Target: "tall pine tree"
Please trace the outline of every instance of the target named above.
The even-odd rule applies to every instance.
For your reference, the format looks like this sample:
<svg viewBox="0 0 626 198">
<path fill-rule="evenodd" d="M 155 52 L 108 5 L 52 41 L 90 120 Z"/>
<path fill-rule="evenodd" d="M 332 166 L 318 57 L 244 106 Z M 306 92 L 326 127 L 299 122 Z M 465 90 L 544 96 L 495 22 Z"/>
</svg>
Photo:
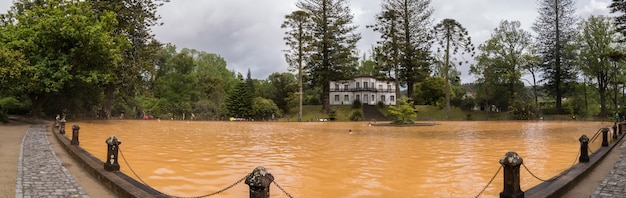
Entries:
<svg viewBox="0 0 626 198">
<path fill-rule="evenodd" d="M 322 87 L 322 97 L 324 111 L 328 113 L 330 109 L 329 104 L 330 81 L 342 80 L 351 78 L 354 74 L 356 70 L 356 65 L 358 57 L 355 56 L 356 52 L 356 44 L 361 38 L 360 34 L 354 32 L 358 26 L 352 24 L 353 16 L 347 4 L 348 0 L 302 0 L 297 3 L 297 7 L 307 12 L 311 17 L 313 24 L 309 30 L 312 34 L 312 45 L 313 51 L 305 70 L 307 70 L 314 84 Z"/>
<path fill-rule="evenodd" d="M 383 63 L 388 65 L 383 69 L 395 73 L 391 77 L 395 79 L 397 85 L 403 84 L 407 86 L 408 97 L 413 98 L 413 89 L 416 82 L 423 81 L 429 74 L 430 51 L 432 35 L 431 36 L 432 21 L 431 17 L 433 10 L 430 6 L 430 0 L 385 0 L 382 4 L 382 11 L 376 16 L 377 24 L 373 25 L 373 29 L 381 34 L 381 41 L 378 42 L 379 46 L 379 51 L 383 58 Z M 396 86 L 396 94 L 399 95 L 399 86 Z"/>
<path fill-rule="evenodd" d="M 573 0 L 543 0 L 539 2 L 540 8 L 538 9 L 539 15 L 532 28 L 537 34 L 537 49 L 543 60 L 542 70 L 546 91 L 549 95 L 554 96 L 556 104 L 555 108 L 560 112 L 562 109 L 562 98 L 567 94 L 568 90 L 569 84 L 575 81 L 575 57 L 572 49 L 572 42 L 574 38 L 577 20 L 575 16 L 575 5 Z"/>
<path fill-rule="evenodd" d="M 243 118 L 248 118 L 253 116 L 252 103 L 254 98 L 254 94 L 249 84 L 248 85 L 248 80 L 244 80 L 240 75 L 239 78 L 239 82 L 234 89 L 231 90 L 228 97 L 225 102 L 225 105 L 228 112 L 228 116 L 232 117 Z"/>
<path fill-rule="evenodd" d="M 614 16 L 614 21 L 617 31 L 620 32 L 626 39 L 626 0 L 612 0 L 612 4 L 608 7 L 611 9 L 611 13 L 619 13 L 621 14 L 615 17 Z M 622 39 L 623 43 L 624 39 Z"/>
<path fill-rule="evenodd" d="M 469 52 L 471 56 L 473 56 L 474 50 L 473 44 L 471 43 L 471 39 L 468 32 L 460 23 L 453 19 L 444 19 L 434 27 L 435 38 L 438 39 L 439 45 L 445 52 L 444 63 L 445 92 L 446 100 L 446 118 L 450 120 L 450 75 L 450 71 L 455 65 L 450 62 L 451 56 L 458 53 L 462 55 Z"/>
<path fill-rule="evenodd" d="M 290 66 L 290 70 L 297 70 L 298 74 L 298 84 L 299 90 L 298 95 L 299 99 L 298 104 L 298 122 L 302 121 L 303 86 L 303 71 L 305 62 L 308 60 L 311 52 L 311 45 L 310 45 L 312 37 L 310 30 L 312 24 L 312 20 L 307 12 L 300 10 L 292 12 L 290 15 L 285 15 L 285 20 L 281 26 L 281 28 L 287 28 L 284 39 L 287 46 L 291 49 L 285 50 L 285 59 Z"/>
</svg>

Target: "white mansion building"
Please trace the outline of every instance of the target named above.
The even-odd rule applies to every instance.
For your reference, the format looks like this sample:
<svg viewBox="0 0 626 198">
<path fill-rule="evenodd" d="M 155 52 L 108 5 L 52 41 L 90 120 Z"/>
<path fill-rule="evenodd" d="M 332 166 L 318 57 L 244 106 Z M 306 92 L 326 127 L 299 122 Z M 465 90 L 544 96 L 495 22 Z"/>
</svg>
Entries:
<svg viewBox="0 0 626 198">
<path fill-rule="evenodd" d="M 356 77 L 352 80 L 340 81 L 330 81 L 330 105 L 352 105 L 354 100 L 359 100 L 363 104 L 376 105 L 379 101 L 387 105 L 396 105 L 396 95 L 395 90 L 396 86 L 394 82 L 378 80 L 372 76 L 361 75 Z"/>
</svg>

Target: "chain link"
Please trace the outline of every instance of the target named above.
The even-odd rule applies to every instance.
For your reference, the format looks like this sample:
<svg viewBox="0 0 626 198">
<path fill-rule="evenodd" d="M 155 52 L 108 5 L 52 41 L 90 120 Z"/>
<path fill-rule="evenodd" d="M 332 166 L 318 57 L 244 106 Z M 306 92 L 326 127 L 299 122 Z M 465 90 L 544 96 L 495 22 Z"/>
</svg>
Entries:
<svg viewBox="0 0 626 198">
<path fill-rule="evenodd" d="M 487 184 L 478 194 L 477 196 L 476 194 L 476 198 L 478 198 L 488 187 L 493 181 L 500 171 L 501 171 L 502 167 L 503 166 L 500 166 L 497 171 Z"/>
<path fill-rule="evenodd" d="M 547 181 L 542 179 L 541 179 L 531 172 L 525 165 L 526 164 L 522 164 L 522 165 L 534 178 L 543 182 Z"/>
<path fill-rule="evenodd" d="M 240 183 L 246 179 L 248 175 L 247 175 L 243 177 L 243 178 L 227 187 L 221 190 L 217 191 L 213 193 L 208 194 L 200 196 L 192 197 L 185 197 L 171 196 L 169 197 L 180 198 L 201 198 L 213 196 L 223 192 L 235 186 Z"/>
<path fill-rule="evenodd" d="M 122 157 L 122 158 L 129 169 L 133 173 L 135 177 L 141 181 L 141 183 L 147 186 L 149 186 L 145 181 L 141 179 L 138 175 L 129 164 L 124 155 L 121 149 L 119 148 L 121 147 L 117 147 L 118 150 Z M 160 191 L 159 193 L 161 193 Z M 164 194 L 163 192 L 162 194 Z"/>
<path fill-rule="evenodd" d="M 277 182 L 273 181 L 274 184 L 284 193 L 290 198 L 293 198 L 290 194 L 283 189 Z"/>
<path fill-rule="evenodd" d="M 575 165 L 578 160 L 579 162 L 579 159 L 581 152 L 579 151 L 576 157 L 575 158 L 575 159 L 572 165 L 573 167 Z"/>
<path fill-rule="evenodd" d="M 173 196 L 159 191 L 153 188 L 156 191 L 164 195 L 175 198 L 201 198 L 213 196 L 223 192 L 235 186 L 240 183 L 246 179 L 248 175 L 247 175 L 242 178 L 234 183 L 220 190 L 213 193 L 208 194 L 199 196 L 187 197 Z M 117 147 L 124 161 L 127 166 L 138 180 L 142 183 L 147 186 L 150 186 L 145 181 L 141 179 L 138 175 L 129 164 L 124 155 L 122 151 L 119 147 Z M 291 197 L 288 193 L 287 196 Z M 278 187 L 282 190 L 282 188 Z"/>
</svg>

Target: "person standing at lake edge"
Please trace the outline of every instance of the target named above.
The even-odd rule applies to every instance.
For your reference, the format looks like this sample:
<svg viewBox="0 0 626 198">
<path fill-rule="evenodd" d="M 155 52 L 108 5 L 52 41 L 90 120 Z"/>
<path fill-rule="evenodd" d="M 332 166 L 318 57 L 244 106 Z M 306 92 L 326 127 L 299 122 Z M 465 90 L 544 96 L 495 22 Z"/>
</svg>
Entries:
<svg viewBox="0 0 626 198">
<path fill-rule="evenodd" d="M 57 114 L 55 118 L 55 126 L 58 127 L 59 125 L 60 118 L 60 114 Z"/>
</svg>

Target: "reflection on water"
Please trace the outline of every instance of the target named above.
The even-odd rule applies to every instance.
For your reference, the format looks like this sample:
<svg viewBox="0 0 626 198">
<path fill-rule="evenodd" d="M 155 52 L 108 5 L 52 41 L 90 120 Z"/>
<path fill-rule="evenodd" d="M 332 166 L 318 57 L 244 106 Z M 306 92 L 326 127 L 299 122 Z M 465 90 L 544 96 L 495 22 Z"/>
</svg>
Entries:
<svg viewBox="0 0 626 198">
<path fill-rule="evenodd" d="M 120 148 L 131 167 L 147 184 L 167 194 L 178 196 L 199 196 L 215 192 L 234 183 L 258 166 L 264 166 L 274 175 L 275 181 L 294 197 L 423 197 L 475 197 L 499 169 L 499 160 L 507 151 L 515 151 L 524 159 L 524 163 L 537 176 L 547 179 L 570 167 L 577 159 L 579 148 L 578 138 L 584 133 L 590 137 L 600 128 L 611 123 L 589 122 L 441 122 L 434 126 L 410 127 L 371 127 L 361 122 L 336 123 L 332 122 L 290 123 L 274 122 L 199 122 L 141 120 L 134 121 L 79 122 L 81 146 L 105 162 L 106 156 L 106 137 L 117 135 L 123 143 Z M 226 197 L 248 197 L 248 185 L 242 183 L 220 194 Z M 481 197 L 497 197 L 503 187 L 501 172 Z M 541 182 L 522 170 L 521 190 L 525 190 Z M 275 185 L 271 186 L 271 197 L 286 197 Z M 128 167 L 120 156 L 121 171 L 135 178 Z M 601 139 L 589 146 L 595 151 L 599 147 Z M 349 134 L 348 129 L 355 133 Z"/>
</svg>

